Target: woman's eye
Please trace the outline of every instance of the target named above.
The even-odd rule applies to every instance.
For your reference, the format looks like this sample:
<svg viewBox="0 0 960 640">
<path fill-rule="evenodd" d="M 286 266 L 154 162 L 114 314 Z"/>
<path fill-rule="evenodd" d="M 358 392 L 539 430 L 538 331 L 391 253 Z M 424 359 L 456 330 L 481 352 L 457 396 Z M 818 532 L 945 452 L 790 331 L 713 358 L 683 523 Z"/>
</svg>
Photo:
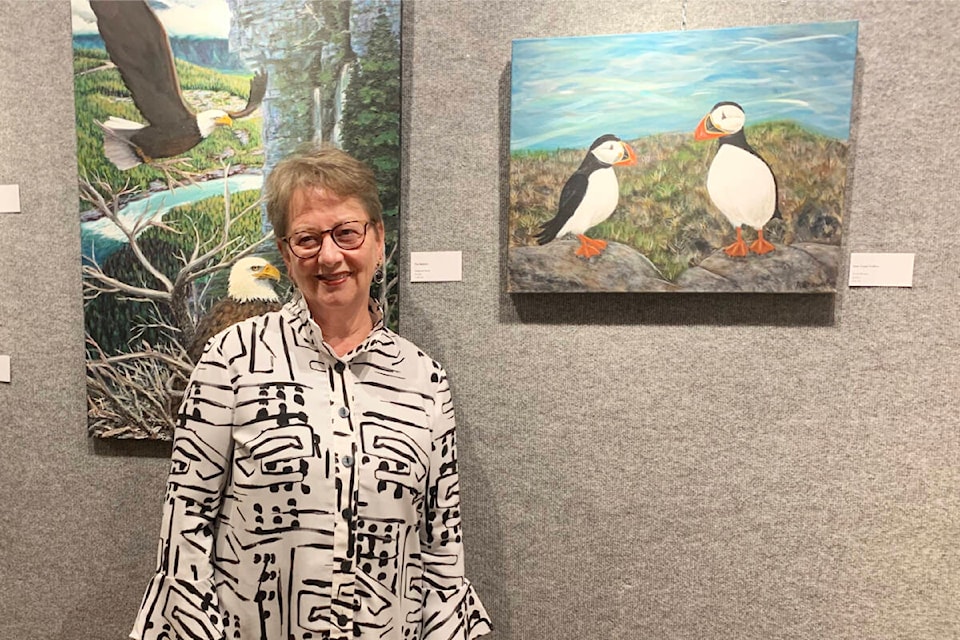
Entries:
<svg viewBox="0 0 960 640">
<path fill-rule="evenodd" d="M 309 248 L 317 245 L 317 237 L 310 235 L 302 235 L 294 238 L 294 242 L 298 247 Z"/>
</svg>

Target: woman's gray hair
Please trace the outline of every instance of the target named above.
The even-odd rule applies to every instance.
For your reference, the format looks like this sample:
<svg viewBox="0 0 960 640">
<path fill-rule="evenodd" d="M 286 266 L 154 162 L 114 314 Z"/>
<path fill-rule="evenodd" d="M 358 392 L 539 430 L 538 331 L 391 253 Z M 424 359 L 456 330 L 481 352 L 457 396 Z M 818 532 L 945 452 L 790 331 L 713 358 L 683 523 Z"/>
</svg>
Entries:
<svg viewBox="0 0 960 640">
<path fill-rule="evenodd" d="M 344 199 L 353 197 L 357 199 L 373 223 L 382 226 L 382 206 L 373 172 L 365 163 L 338 149 L 311 144 L 300 147 L 291 155 L 280 161 L 269 173 L 264 184 L 264 195 L 268 218 L 277 238 L 287 237 L 290 204 L 295 194 L 301 190 L 323 190 Z"/>
</svg>

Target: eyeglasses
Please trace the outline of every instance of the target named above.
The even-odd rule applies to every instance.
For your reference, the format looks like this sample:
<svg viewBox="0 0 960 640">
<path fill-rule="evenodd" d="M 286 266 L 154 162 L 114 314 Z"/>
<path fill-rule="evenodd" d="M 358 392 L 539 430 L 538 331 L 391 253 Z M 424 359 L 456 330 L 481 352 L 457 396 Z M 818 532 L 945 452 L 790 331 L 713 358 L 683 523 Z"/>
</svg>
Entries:
<svg viewBox="0 0 960 640">
<path fill-rule="evenodd" d="M 342 222 L 323 232 L 303 231 L 283 238 L 294 255 L 301 259 L 310 259 L 319 253 L 322 247 L 324 236 L 329 235 L 333 241 L 341 250 L 356 250 L 363 244 L 369 222 L 362 222 L 354 220 Z"/>
</svg>

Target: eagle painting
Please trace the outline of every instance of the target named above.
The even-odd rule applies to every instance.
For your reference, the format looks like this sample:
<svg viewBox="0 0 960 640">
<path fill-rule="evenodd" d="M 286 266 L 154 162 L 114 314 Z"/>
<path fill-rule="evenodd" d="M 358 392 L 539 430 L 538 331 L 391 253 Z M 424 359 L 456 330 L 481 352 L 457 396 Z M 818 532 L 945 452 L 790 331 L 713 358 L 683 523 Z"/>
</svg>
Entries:
<svg viewBox="0 0 960 640">
<path fill-rule="evenodd" d="M 244 117 L 256 110 L 266 93 L 266 76 L 258 71 L 252 79 L 247 104 L 240 112 L 228 112 L 217 108 L 195 113 L 185 102 L 181 89 L 168 36 L 157 16 L 144 0 L 90 0 L 90 5 L 97 18 L 97 26 L 108 53 L 131 94 L 134 103 L 148 125 L 110 116 L 104 123 L 96 123 L 104 130 L 104 154 L 119 170 L 127 170 L 143 163 L 149 164 L 158 159 L 174 157 L 187 152 L 212 133 L 217 126 L 232 124 L 233 119 Z"/>
</svg>

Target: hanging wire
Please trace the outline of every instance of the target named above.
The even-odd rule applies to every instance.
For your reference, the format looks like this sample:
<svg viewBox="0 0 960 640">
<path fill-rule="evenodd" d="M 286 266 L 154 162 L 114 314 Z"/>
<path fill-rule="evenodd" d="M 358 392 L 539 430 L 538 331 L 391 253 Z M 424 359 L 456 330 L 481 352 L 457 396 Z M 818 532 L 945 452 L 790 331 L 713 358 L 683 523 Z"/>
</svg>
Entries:
<svg viewBox="0 0 960 640">
<path fill-rule="evenodd" d="M 687 0 L 681 0 L 681 30 L 686 30 L 687 22 Z"/>
</svg>

